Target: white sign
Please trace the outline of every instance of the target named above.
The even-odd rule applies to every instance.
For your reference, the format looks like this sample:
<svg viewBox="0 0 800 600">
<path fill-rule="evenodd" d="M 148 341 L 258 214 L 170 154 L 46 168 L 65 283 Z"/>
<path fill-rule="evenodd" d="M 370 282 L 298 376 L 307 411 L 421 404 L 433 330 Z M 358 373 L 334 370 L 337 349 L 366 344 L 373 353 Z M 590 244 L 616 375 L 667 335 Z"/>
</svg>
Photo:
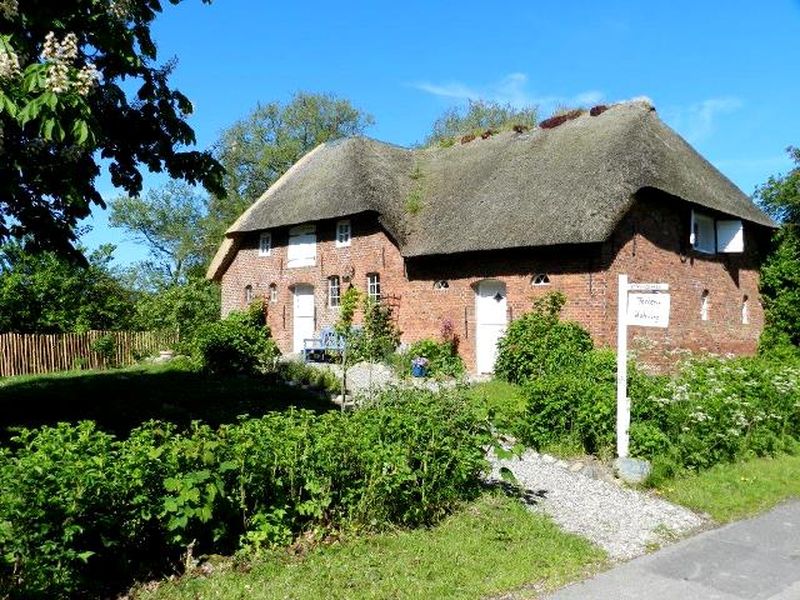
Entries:
<svg viewBox="0 0 800 600">
<path fill-rule="evenodd" d="M 665 283 L 632 283 L 628 285 L 628 291 L 634 292 L 639 291 L 669 291 L 669 285 Z"/>
<path fill-rule="evenodd" d="M 634 326 L 654 327 L 663 328 L 668 327 L 670 311 L 670 295 L 666 293 L 628 293 L 627 314 L 627 324 Z"/>
</svg>

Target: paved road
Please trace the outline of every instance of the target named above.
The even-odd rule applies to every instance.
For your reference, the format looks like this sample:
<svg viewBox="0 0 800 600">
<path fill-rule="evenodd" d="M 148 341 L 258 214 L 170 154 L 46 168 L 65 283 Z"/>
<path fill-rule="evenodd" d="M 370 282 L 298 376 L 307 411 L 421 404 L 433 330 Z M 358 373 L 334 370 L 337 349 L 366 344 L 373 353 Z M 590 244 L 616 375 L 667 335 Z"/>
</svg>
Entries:
<svg viewBox="0 0 800 600">
<path fill-rule="evenodd" d="M 555 600 L 800 600 L 800 502 L 795 501 L 780 506 L 761 516 L 697 535 L 649 555 L 643 556 L 584 582 L 567 587 L 547 598 Z"/>
</svg>

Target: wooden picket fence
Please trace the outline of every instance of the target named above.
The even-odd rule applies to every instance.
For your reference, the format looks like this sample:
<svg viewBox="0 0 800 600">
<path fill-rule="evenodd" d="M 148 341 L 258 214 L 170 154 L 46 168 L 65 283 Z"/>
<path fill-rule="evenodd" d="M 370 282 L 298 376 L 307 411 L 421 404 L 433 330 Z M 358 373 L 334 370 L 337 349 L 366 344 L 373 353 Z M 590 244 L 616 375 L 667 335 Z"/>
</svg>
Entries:
<svg viewBox="0 0 800 600">
<path fill-rule="evenodd" d="M 110 366 L 126 366 L 135 363 L 138 358 L 156 354 L 160 351 L 173 348 L 177 341 L 177 334 L 170 332 L 142 331 L 89 331 L 84 333 L 40 334 L 24 334 L 8 333 L 0 334 L 0 377 L 21 375 L 40 374 L 77 369 L 103 368 Z M 106 335 L 114 337 L 114 359 L 108 362 L 91 348 L 98 338 Z"/>
</svg>

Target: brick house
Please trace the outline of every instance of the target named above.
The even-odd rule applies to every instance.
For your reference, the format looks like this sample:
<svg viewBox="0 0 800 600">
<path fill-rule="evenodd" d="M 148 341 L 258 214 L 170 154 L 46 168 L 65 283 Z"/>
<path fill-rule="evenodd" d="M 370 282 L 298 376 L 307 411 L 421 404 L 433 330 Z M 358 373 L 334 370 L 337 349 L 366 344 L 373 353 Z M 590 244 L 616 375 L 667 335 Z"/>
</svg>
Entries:
<svg viewBox="0 0 800 600">
<path fill-rule="evenodd" d="M 631 349 L 653 367 L 669 366 L 681 352 L 753 353 L 764 321 L 758 290 L 758 266 L 775 224 L 736 187 L 663 122 L 649 103 L 633 102 L 593 111 L 550 128 L 501 133 L 445 147 L 410 150 L 359 137 L 323 144 L 303 157 L 239 218 L 228 231 L 207 275 L 222 284 L 222 314 L 241 308 L 257 296 L 268 298 L 268 322 L 283 353 L 300 351 L 303 341 L 337 320 L 340 295 L 348 285 L 393 304 L 404 344 L 426 337 L 438 338 L 444 323 L 452 326 L 460 342 L 459 349 L 471 371 L 491 372 L 497 340 L 510 320 L 530 309 L 533 299 L 557 289 L 568 297 L 563 316 L 585 325 L 598 345 L 614 345 L 616 332 L 617 274 L 626 272 L 632 282 L 668 282 L 673 306 L 668 329 L 631 328 Z"/>
</svg>

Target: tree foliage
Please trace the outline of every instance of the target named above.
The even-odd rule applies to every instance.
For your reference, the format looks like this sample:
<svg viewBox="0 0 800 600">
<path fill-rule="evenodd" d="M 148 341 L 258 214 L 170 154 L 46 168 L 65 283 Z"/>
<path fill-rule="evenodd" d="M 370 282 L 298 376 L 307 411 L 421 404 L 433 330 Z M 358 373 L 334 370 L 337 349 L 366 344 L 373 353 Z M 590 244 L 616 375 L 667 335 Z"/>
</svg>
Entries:
<svg viewBox="0 0 800 600">
<path fill-rule="evenodd" d="M 76 222 L 89 215 L 93 205 L 105 206 L 96 185 L 101 160 L 108 163 L 112 183 L 132 196 L 140 192 L 142 185 L 141 166 L 196 184 L 223 195 L 221 167 L 210 153 L 185 149 L 196 141 L 194 133 L 185 120 L 193 108 L 187 96 L 169 86 L 169 77 L 175 63 L 159 64 L 149 28 L 162 7 L 158 0 L 67 0 L 59 2 L 4 0 L 0 4 L 0 243 L 11 237 L 22 239 L 31 249 L 49 249 L 82 258 L 74 247 Z"/>
<path fill-rule="evenodd" d="M 190 278 L 184 283 L 142 293 L 137 301 L 133 323 L 135 328 L 143 330 L 168 330 L 177 332 L 181 342 L 189 341 L 201 326 L 218 321 L 220 313 L 220 290 L 217 284 L 201 278 Z"/>
<path fill-rule="evenodd" d="M 274 102 L 258 106 L 246 117 L 225 130 L 216 145 L 215 155 L 225 169 L 224 185 L 226 197 L 214 196 L 210 208 L 210 241 L 217 246 L 225 229 L 276 180 L 284 173 L 303 155 L 321 143 L 347 136 L 360 134 L 374 122 L 373 117 L 353 106 L 350 101 L 330 94 L 318 94 L 301 92 L 294 95 L 288 103 Z"/>
<path fill-rule="evenodd" d="M 41 333 L 52 333 L 101 329 L 114 330 L 128 327 L 133 317 L 134 299 L 130 291 L 120 284 L 110 267 L 114 247 L 110 245 L 103 246 L 88 256 L 89 267 L 78 266 L 53 252 L 27 253 L 19 243 L 8 243 L 0 253 L 0 332 Z"/>
<path fill-rule="evenodd" d="M 758 188 L 756 195 L 761 204 L 770 215 L 781 223 L 781 228 L 774 240 L 774 249 L 761 268 L 761 291 L 766 313 L 766 325 L 761 344 L 765 349 L 787 344 L 800 346 L 800 149 L 789 147 L 788 151 L 796 166 L 786 175 L 770 177 L 767 182 Z"/>
<path fill-rule="evenodd" d="M 501 104 L 496 102 L 479 100 L 470 100 L 466 105 L 447 109 L 434 123 L 430 134 L 426 139 L 426 145 L 440 143 L 450 139 L 468 134 L 478 133 L 491 129 L 496 130 L 510 128 L 516 125 L 527 127 L 535 127 L 537 116 L 537 108 L 533 106 L 516 108 L 509 104 Z"/>
<path fill-rule="evenodd" d="M 124 229 L 137 241 L 148 247 L 151 259 L 138 266 L 153 284 L 170 286 L 185 283 L 190 276 L 202 276 L 206 258 L 203 254 L 202 245 L 199 241 L 206 216 L 207 197 L 200 194 L 190 186 L 177 181 L 171 181 L 163 187 L 150 190 L 145 196 L 121 196 L 111 203 L 110 225 Z"/>
</svg>

